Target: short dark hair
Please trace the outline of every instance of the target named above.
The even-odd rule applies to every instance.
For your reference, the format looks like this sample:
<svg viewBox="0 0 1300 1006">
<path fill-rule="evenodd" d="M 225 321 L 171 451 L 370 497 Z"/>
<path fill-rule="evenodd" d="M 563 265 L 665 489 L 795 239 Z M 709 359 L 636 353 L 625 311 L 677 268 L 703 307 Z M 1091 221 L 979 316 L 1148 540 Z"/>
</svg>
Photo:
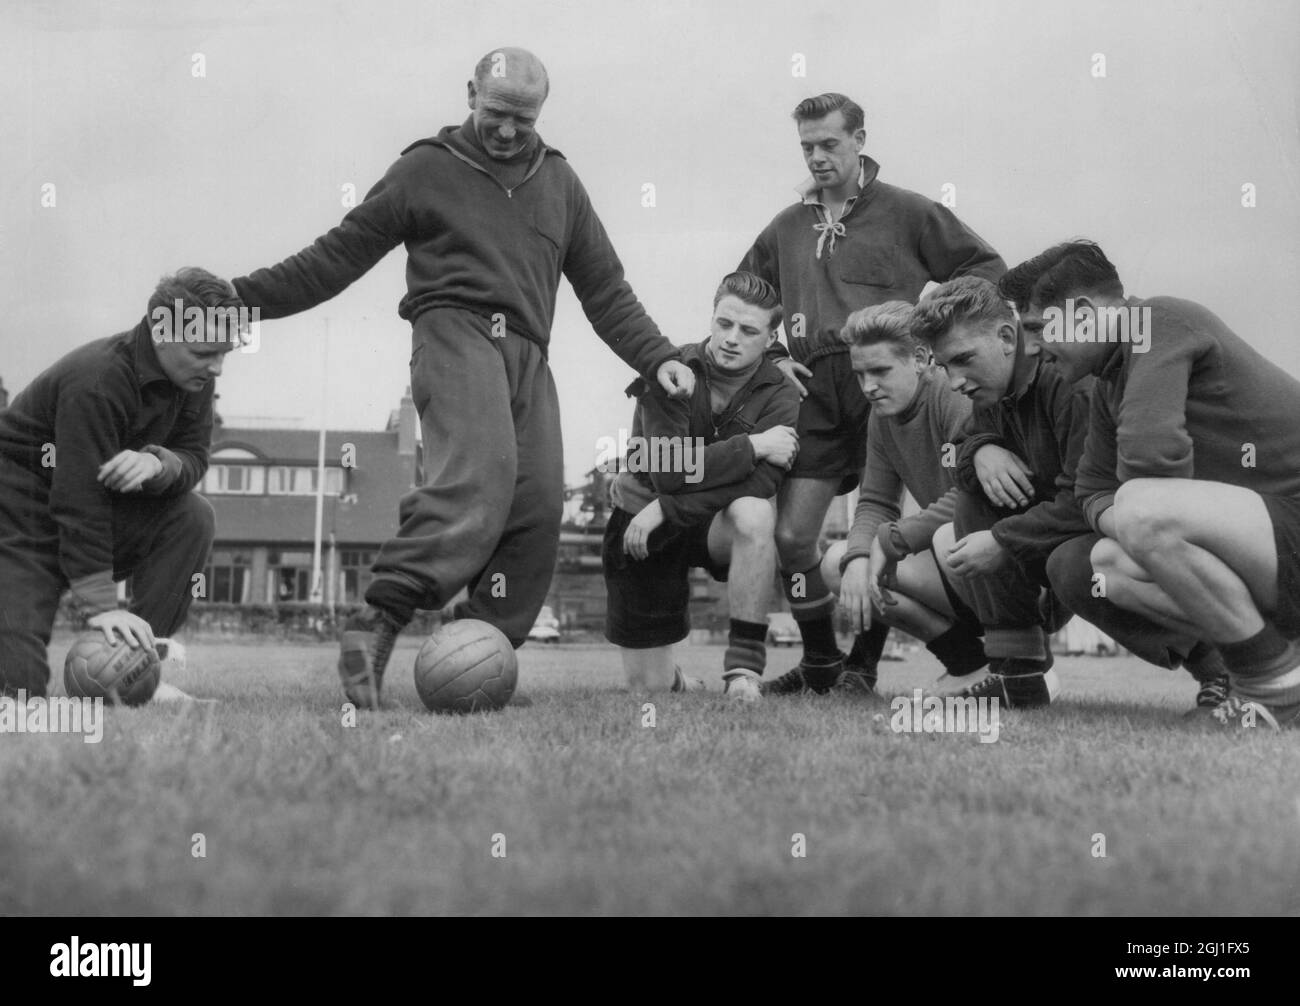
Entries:
<svg viewBox="0 0 1300 1006">
<path fill-rule="evenodd" d="M 729 295 L 734 296 L 749 305 L 770 310 L 770 326 L 773 330 L 781 324 L 783 313 L 780 296 L 774 287 L 764 279 L 752 273 L 744 271 L 736 271 L 725 276 L 716 291 L 712 305 L 716 309 L 722 298 Z"/>
<path fill-rule="evenodd" d="M 911 331 L 912 305 L 905 301 L 895 300 L 864 308 L 850 314 L 840 333 L 840 340 L 850 346 L 890 345 L 895 353 L 904 357 L 910 356 L 919 345 Z"/>
<path fill-rule="evenodd" d="M 1029 288 L 1024 294 L 1024 304 L 1016 297 L 1017 307 L 1022 309 L 1032 302 L 1044 305 L 1061 303 L 1070 295 L 1086 291 L 1123 297 L 1123 286 L 1115 268 L 1098 245 L 1091 241 L 1080 239 L 1058 244 L 1029 260 L 1011 272 L 1024 271 L 1015 291 L 1019 296 L 1021 286 L 1027 281 Z"/>
<path fill-rule="evenodd" d="M 802 100 L 793 111 L 792 116 L 797 122 L 819 120 L 837 111 L 842 111 L 846 129 L 850 134 L 865 127 L 865 115 L 861 106 L 843 94 L 833 92 L 829 92 Z"/>
<path fill-rule="evenodd" d="M 232 283 L 204 269 L 197 267 L 185 267 L 161 278 L 148 302 L 148 310 L 151 317 L 156 308 L 161 307 L 171 310 L 176 300 L 180 300 L 184 308 L 192 307 L 205 308 L 211 307 L 238 308 L 245 306 Z"/>
<path fill-rule="evenodd" d="M 931 348 L 955 326 L 970 322 L 994 322 L 1014 324 L 1014 316 L 1011 306 L 1000 294 L 996 285 L 989 280 L 973 276 L 963 276 L 940 285 L 923 298 L 912 311 L 911 330 L 914 337 Z"/>
</svg>

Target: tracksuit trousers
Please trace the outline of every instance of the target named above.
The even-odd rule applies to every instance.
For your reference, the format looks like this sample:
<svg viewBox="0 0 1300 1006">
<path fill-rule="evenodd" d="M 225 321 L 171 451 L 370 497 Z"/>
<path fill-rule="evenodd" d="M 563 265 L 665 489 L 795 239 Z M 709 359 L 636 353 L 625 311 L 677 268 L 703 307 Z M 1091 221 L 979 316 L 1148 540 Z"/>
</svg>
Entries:
<svg viewBox="0 0 1300 1006">
<path fill-rule="evenodd" d="M 47 650 L 60 599 L 68 584 L 59 561 L 59 530 L 50 510 L 48 485 L 41 475 L 0 457 L 0 694 L 15 695 L 21 688 L 30 697 L 45 696 L 49 677 Z M 113 494 L 113 559 L 115 580 L 131 577 L 131 611 L 149 623 L 156 636 L 169 637 L 183 625 L 194 594 L 194 574 L 203 572 L 213 539 L 215 522 L 211 504 L 193 492 L 171 498 L 126 494 Z"/>
<path fill-rule="evenodd" d="M 424 482 L 400 501 L 398 534 L 382 546 L 373 568 L 374 578 L 366 593 L 367 602 L 407 620 L 415 608 L 439 609 L 467 586 L 470 598 L 456 607 L 456 617 L 481 619 L 498 627 L 515 646 L 522 645 L 546 598 L 556 562 L 563 503 L 562 443 L 558 399 L 544 351 L 538 344 L 512 333 L 494 338 L 491 320 L 464 310 L 435 308 L 420 314 L 413 324 L 413 353 L 410 365 L 412 396 L 421 420 Z"/>
</svg>

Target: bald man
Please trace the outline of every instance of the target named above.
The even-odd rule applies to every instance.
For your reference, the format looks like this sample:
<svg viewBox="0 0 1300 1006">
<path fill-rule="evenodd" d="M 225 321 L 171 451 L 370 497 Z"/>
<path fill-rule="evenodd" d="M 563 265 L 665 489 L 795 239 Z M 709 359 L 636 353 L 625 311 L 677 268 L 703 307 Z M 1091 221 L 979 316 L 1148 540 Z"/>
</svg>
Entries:
<svg viewBox="0 0 1300 1006">
<path fill-rule="evenodd" d="M 466 586 L 470 595 L 454 614 L 493 623 L 518 647 L 523 644 L 548 592 L 557 553 L 563 495 L 560 411 L 546 358 L 559 280 L 567 277 L 597 335 L 630 366 L 674 397 L 689 398 L 694 376 L 640 305 L 583 186 L 560 152 L 546 145 L 534 129 L 550 87 L 544 65 L 525 49 L 502 48 L 483 57 L 468 84 L 469 118 L 409 147 L 339 225 L 282 263 L 233 280 L 241 298 L 266 320 L 296 314 L 335 296 L 401 243 L 407 247 L 407 289 L 397 313 L 412 324 L 411 389 L 422 423 L 425 483 L 402 498 L 398 534 L 381 547 L 365 597 L 368 607 L 343 628 L 339 668 L 347 698 L 359 707 L 378 708 L 382 679 L 395 638 L 417 609 L 440 609 Z"/>
</svg>

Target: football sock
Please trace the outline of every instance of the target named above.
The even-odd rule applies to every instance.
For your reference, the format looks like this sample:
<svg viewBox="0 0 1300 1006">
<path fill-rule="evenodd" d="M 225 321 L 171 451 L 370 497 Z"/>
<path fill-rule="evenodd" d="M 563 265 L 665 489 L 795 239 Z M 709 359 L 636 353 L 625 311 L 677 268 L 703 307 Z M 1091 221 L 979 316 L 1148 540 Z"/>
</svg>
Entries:
<svg viewBox="0 0 1300 1006">
<path fill-rule="evenodd" d="M 1264 627 L 1255 635 L 1244 640 L 1231 643 L 1218 643 L 1217 647 L 1227 667 L 1233 674 L 1243 677 L 1266 676 L 1279 669 L 1278 664 L 1286 659 L 1288 650 L 1287 641 L 1270 622 L 1265 622 Z"/>
<path fill-rule="evenodd" d="M 1196 643 L 1185 659 L 1183 665 L 1196 681 L 1203 684 L 1220 680 L 1227 676 L 1228 670 L 1221 652 L 1211 644 L 1202 641 Z"/>
<path fill-rule="evenodd" d="M 768 630 L 766 624 L 731 618 L 729 624 L 728 646 L 724 654 L 724 674 L 734 670 L 747 670 L 761 676 L 765 668 L 766 660 L 765 640 Z"/>
<path fill-rule="evenodd" d="M 971 674 L 983 667 L 989 662 L 985 653 L 983 639 L 971 630 L 970 626 L 962 622 L 956 622 L 948 629 L 927 643 L 926 647 L 943 665 L 947 673 L 955 677 Z"/>
<path fill-rule="evenodd" d="M 1023 666 L 1025 661 L 1045 661 L 1049 655 L 1044 630 L 1039 626 L 1018 628 L 987 628 L 984 637 L 984 650 L 990 659 L 997 658 L 1017 658 L 1018 663 L 1012 666 Z"/>
<path fill-rule="evenodd" d="M 826 585 L 821 573 L 820 561 L 807 570 L 782 574 L 783 589 L 793 617 L 800 629 L 806 659 L 823 662 L 839 659 L 840 653 L 831 617 L 835 604 L 835 598 Z"/>
<path fill-rule="evenodd" d="M 868 630 L 857 634 L 849 654 L 845 660 L 846 669 L 858 669 L 863 676 L 874 685 L 878 677 L 878 666 L 890 629 L 887 624 L 876 619 Z"/>
<path fill-rule="evenodd" d="M 412 620 L 417 604 L 403 588 L 400 584 L 388 579 L 375 579 L 365 593 L 365 599 L 368 604 L 380 611 L 400 628 L 405 626 Z"/>
</svg>

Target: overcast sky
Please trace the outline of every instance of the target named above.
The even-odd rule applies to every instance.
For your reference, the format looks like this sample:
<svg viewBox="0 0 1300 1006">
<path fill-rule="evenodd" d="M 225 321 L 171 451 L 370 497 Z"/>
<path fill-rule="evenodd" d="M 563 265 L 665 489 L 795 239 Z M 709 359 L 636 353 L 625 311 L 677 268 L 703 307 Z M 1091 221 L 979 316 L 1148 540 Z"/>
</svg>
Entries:
<svg viewBox="0 0 1300 1006">
<path fill-rule="evenodd" d="M 0 17 L 0 276 L 0 375 L 12 393 L 73 346 L 133 326 L 160 274 L 188 264 L 235 276 L 297 252 L 341 219 L 343 185 L 365 192 L 410 141 L 466 118 L 465 84 L 478 57 L 504 44 L 532 48 L 549 67 L 553 87 L 538 128 L 582 177 L 643 302 L 668 337 L 679 344 L 706 336 L 714 287 L 806 176 L 789 112 L 802 97 L 835 89 L 867 108 L 867 151 L 882 163 L 881 179 L 939 198 L 946 182 L 956 186 L 956 212 L 1014 264 L 1063 238 L 1086 235 L 1102 243 L 1132 293 L 1179 295 L 1205 303 L 1257 348 L 1300 376 L 1300 329 L 1293 295 L 1300 272 L 1300 4 L 1293 2 L 810 2 L 467 2 L 392 0 L 370 2 L 6 2 Z M 409 328 L 395 313 L 405 285 L 403 248 L 336 299 L 294 318 L 264 324 L 261 352 L 231 357 L 219 388 L 225 418 L 275 417 L 342 428 L 380 428 L 408 382 Z M 563 287 L 550 351 L 564 414 L 566 472 L 571 482 L 594 463 L 598 439 L 630 424 L 629 369 L 594 336 L 567 286 Z M 56 205 L 41 207 L 42 186 L 53 183 Z M 644 183 L 655 185 L 655 207 L 641 205 Z M 1256 207 L 1242 207 L 1244 184 L 1254 185 Z"/>
</svg>

